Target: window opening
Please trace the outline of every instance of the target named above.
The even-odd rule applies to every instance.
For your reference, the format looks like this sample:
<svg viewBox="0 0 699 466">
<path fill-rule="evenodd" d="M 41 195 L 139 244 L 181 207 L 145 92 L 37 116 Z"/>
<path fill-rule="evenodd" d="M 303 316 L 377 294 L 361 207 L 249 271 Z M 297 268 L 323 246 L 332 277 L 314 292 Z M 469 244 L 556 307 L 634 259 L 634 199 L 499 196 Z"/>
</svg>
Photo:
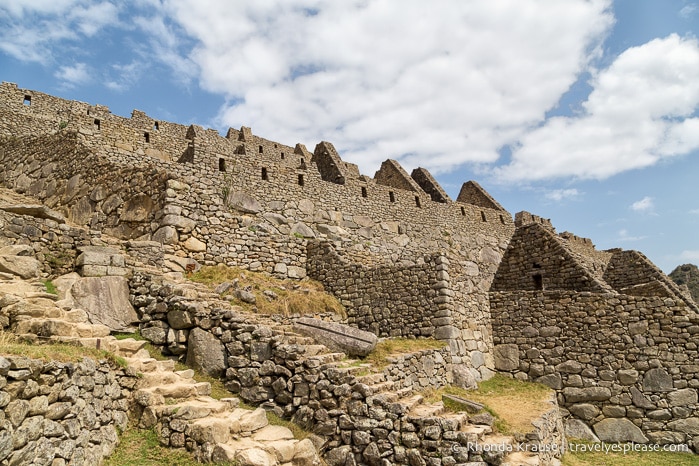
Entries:
<svg viewBox="0 0 699 466">
<path fill-rule="evenodd" d="M 226 172 L 226 166 L 225 159 L 223 158 L 219 158 L 218 163 L 218 168 L 220 172 Z"/>
<path fill-rule="evenodd" d="M 144 139 L 146 143 L 149 143 L 150 141 L 150 136 L 148 132 L 144 132 Z"/>
<path fill-rule="evenodd" d="M 153 126 L 153 130 L 158 131 L 159 129 L 159 123 L 156 121 Z"/>
<path fill-rule="evenodd" d="M 282 151 L 281 156 L 281 160 L 284 160 L 285 159 L 285 155 Z"/>
<path fill-rule="evenodd" d="M 261 176 L 262 180 L 268 180 L 267 168 L 263 167 L 261 170 Z"/>
<path fill-rule="evenodd" d="M 361 194 L 363 198 L 367 198 L 368 194 L 367 193 L 367 188 L 365 187 L 361 187 Z"/>
<path fill-rule="evenodd" d="M 500 215 L 499 218 L 500 218 L 500 222 L 503 224 L 505 224 L 505 223 L 504 219 L 502 215 Z"/>
<path fill-rule="evenodd" d="M 536 290 L 543 290 L 543 278 L 541 274 L 536 274 L 532 276 L 534 281 L 534 286 Z"/>
<path fill-rule="evenodd" d="M 303 174 L 299 174 L 298 177 L 298 185 L 300 186 L 304 186 L 304 179 Z"/>
<path fill-rule="evenodd" d="M 27 106 L 30 106 L 31 104 L 31 96 L 29 95 L 25 95 L 24 97 L 23 104 Z"/>
<path fill-rule="evenodd" d="M 263 147 L 261 144 L 259 147 L 259 153 L 263 153 Z"/>
<path fill-rule="evenodd" d="M 417 196 L 415 196 L 415 199 L 416 207 L 420 208 L 421 207 L 420 198 Z"/>
<path fill-rule="evenodd" d="M 94 129 L 99 130 L 101 129 L 101 123 L 99 119 L 95 119 L 94 122 Z"/>
<path fill-rule="evenodd" d="M 485 213 L 482 210 L 481 213 L 481 217 L 483 222 L 486 222 L 487 220 Z"/>
<path fill-rule="evenodd" d="M 462 216 L 466 216 L 466 212 L 464 207 L 462 207 L 460 208 Z"/>
<path fill-rule="evenodd" d="M 391 203 L 395 202 L 395 196 L 393 191 L 389 191 L 389 198 Z"/>
</svg>

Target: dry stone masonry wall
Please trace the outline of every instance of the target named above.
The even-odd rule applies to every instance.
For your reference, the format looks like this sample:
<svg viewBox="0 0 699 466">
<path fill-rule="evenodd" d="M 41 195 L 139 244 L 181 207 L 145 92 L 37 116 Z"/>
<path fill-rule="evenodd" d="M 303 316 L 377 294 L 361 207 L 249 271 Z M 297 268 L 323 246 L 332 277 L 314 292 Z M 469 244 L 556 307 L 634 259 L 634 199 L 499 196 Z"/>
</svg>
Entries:
<svg viewBox="0 0 699 466">
<path fill-rule="evenodd" d="M 89 466 L 101 463 L 102 459 L 110 455 L 118 443 L 118 433 L 127 427 L 130 393 L 138 380 L 136 376 L 103 360 L 97 361 L 87 358 L 77 363 L 46 362 L 19 356 L 0 357 L 0 463 L 10 465 L 39 464 Z"/>
</svg>

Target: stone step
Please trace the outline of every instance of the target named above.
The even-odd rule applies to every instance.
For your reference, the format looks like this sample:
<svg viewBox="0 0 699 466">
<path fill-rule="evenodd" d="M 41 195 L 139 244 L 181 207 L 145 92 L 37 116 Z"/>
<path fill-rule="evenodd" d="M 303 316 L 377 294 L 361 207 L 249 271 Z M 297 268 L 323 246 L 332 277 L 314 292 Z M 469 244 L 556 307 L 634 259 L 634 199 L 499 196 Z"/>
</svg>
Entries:
<svg viewBox="0 0 699 466">
<path fill-rule="evenodd" d="M 87 338 L 94 337 L 107 337 L 110 333 L 109 328 L 103 325 L 96 325 L 81 323 L 74 323 L 59 319 L 49 318 L 51 319 L 42 319 L 30 318 L 30 319 L 18 321 L 15 329 L 15 333 L 22 334 L 32 333 L 40 337 L 48 338 L 54 336 Z"/>
<path fill-rule="evenodd" d="M 372 385 L 367 385 L 370 387 L 372 396 L 391 391 L 395 385 L 395 382 L 391 381 L 383 381 L 385 382 L 376 383 Z"/>
<path fill-rule="evenodd" d="M 143 340 L 136 340 L 132 338 L 128 338 L 126 339 L 115 339 L 113 346 L 115 347 L 114 353 L 118 355 L 126 357 L 135 355 L 141 350 L 142 350 L 147 343 L 147 341 Z"/>
<path fill-rule="evenodd" d="M 528 452 L 519 451 L 515 451 L 505 456 L 502 461 L 501 466 L 540 466 L 540 460 L 539 456 L 534 453 Z"/>
<path fill-rule="evenodd" d="M 368 385 L 372 385 L 383 382 L 387 379 L 383 373 L 372 373 L 365 375 L 357 377 L 357 383 L 363 383 Z"/>
<path fill-rule="evenodd" d="M 307 358 L 304 363 L 308 368 L 316 367 L 340 361 L 346 358 L 345 353 L 325 353 L 321 354 Z"/>
<path fill-rule="evenodd" d="M 328 349 L 325 345 L 311 344 L 305 344 L 305 352 L 304 354 L 308 357 L 312 357 L 318 355 L 325 354 L 323 353 L 328 353 Z"/>
<path fill-rule="evenodd" d="M 479 440 L 482 439 L 487 435 L 492 433 L 493 431 L 491 426 L 483 425 L 465 424 L 461 427 L 460 431 L 468 434 L 472 434 L 476 436 Z"/>
<path fill-rule="evenodd" d="M 126 358 L 129 365 L 135 371 L 144 373 L 147 372 L 154 372 L 159 371 L 170 372 L 174 371 L 175 365 L 175 361 L 167 359 L 168 360 L 158 360 L 148 357 L 150 358 Z"/>
<path fill-rule="evenodd" d="M 424 404 L 420 404 L 416 405 L 413 409 L 409 411 L 409 417 L 420 419 L 421 418 L 436 417 L 442 414 L 445 410 L 444 406 L 442 402 L 436 402 L 438 403 Z"/>
</svg>

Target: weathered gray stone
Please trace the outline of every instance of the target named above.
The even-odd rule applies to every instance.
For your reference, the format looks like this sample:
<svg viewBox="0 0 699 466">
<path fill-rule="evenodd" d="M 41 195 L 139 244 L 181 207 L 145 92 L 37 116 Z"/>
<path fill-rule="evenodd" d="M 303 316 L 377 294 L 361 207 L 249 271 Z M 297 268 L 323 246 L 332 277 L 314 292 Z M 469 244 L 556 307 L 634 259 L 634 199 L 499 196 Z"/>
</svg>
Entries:
<svg viewBox="0 0 699 466">
<path fill-rule="evenodd" d="M 300 318 L 294 324 L 294 328 L 299 332 L 310 336 L 320 343 L 338 351 L 341 351 L 349 355 L 364 357 L 371 352 L 378 342 L 378 338 L 372 333 L 364 331 L 345 325 L 337 323 L 323 321 L 319 319 L 307 318 Z"/>
<path fill-rule="evenodd" d="M 26 215 L 38 218 L 52 220 L 60 224 L 66 223 L 65 217 L 60 213 L 52 210 L 46 206 L 42 205 L 26 204 L 18 204 L 14 205 L 0 206 L 0 210 L 6 211 L 20 215 Z"/>
<path fill-rule="evenodd" d="M 241 212 L 248 213 L 257 213 L 261 211 L 262 207 L 257 199 L 247 193 L 240 191 L 231 191 L 226 198 L 225 203 L 232 208 Z"/>
<path fill-rule="evenodd" d="M 519 347 L 515 344 L 502 344 L 494 346 L 494 352 L 495 368 L 498 370 L 509 371 L 517 369 L 519 366 Z"/>
<path fill-rule="evenodd" d="M 200 370 L 212 376 L 219 377 L 225 372 L 227 365 L 226 366 L 225 348 L 222 342 L 212 334 L 197 327 L 195 327 L 189 332 L 187 355 L 186 359 L 187 365 L 197 370 Z"/>
<path fill-rule="evenodd" d="M 167 225 L 160 228 L 154 233 L 152 239 L 157 242 L 168 245 L 177 244 L 179 241 L 179 236 L 175 227 Z"/>
<path fill-rule="evenodd" d="M 108 276 L 106 277 L 86 277 L 76 281 L 71 289 L 72 295 L 78 306 L 86 311 L 91 323 L 104 325 L 115 331 L 128 330 L 133 324 L 138 322 L 138 316 L 129 301 L 128 281 L 124 277 Z"/>
<path fill-rule="evenodd" d="M 646 372 L 643 379 L 643 392 L 660 392 L 673 390 L 673 382 L 672 378 L 667 371 L 661 368 L 655 368 Z"/>
<path fill-rule="evenodd" d="M 196 226 L 196 222 L 186 217 L 181 216 L 177 215 L 165 215 L 161 222 L 161 226 L 173 226 L 179 231 L 184 233 L 188 233 L 192 231 Z"/>
<path fill-rule="evenodd" d="M 184 242 L 183 246 L 188 250 L 194 252 L 202 252 L 206 251 L 207 247 L 206 243 L 205 243 L 194 237 L 190 237 Z"/>
<path fill-rule="evenodd" d="M 611 396 L 611 392 L 609 388 L 605 387 L 597 387 L 579 388 L 567 387 L 563 389 L 563 394 L 568 403 L 573 403 L 581 401 L 603 401 L 608 400 Z"/>
<path fill-rule="evenodd" d="M 291 234 L 305 238 L 315 238 L 316 236 L 314 231 L 304 223 L 299 222 L 292 225 L 291 230 Z"/>
<path fill-rule="evenodd" d="M 636 388 L 637 387 L 632 386 L 629 390 L 632 397 L 632 401 L 634 405 L 640 408 L 649 409 L 655 408 L 655 404 L 646 397 L 644 395 L 641 391 Z"/>
<path fill-rule="evenodd" d="M 168 323 L 173 329 L 187 329 L 191 328 L 195 326 L 194 320 L 190 312 L 184 310 L 176 309 L 177 310 L 172 310 L 167 313 L 167 317 Z"/>
<path fill-rule="evenodd" d="M 595 442 L 599 442 L 600 440 L 592 431 L 587 424 L 580 420 L 576 419 L 568 419 L 565 423 L 565 433 L 566 437 L 571 438 Z"/>
<path fill-rule="evenodd" d="M 33 257 L 19 256 L 9 255 L 11 256 L 0 256 L 0 272 L 16 275 L 24 279 L 31 279 L 39 276 L 41 272 L 41 263 Z"/>
<path fill-rule="evenodd" d="M 595 433 L 602 442 L 621 442 L 647 443 L 648 439 L 638 427 L 629 420 L 625 418 L 615 418 L 613 419 L 605 419 L 595 424 L 593 427 Z"/>
<path fill-rule="evenodd" d="M 134 196 L 125 202 L 121 212 L 120 219 L 121 221 L 130 222 L 142 222 L 147 221 L 149 217 L 150 217 L 155 206 L 151 198 L 145 194 L 139 193 Z"/>
<path fill-rule="evenodd" d="M 695 436 L 699 435 L 699 418 L 695 417 L 691 417 L 693 418 L 681 419 L 675 421 L 669 422 L 667 426 L 669 430 L 677 431 L 684 433 L 688 435 Z"/>
<path fill-rule="evenodd" d="M 667 399 L 670 406 L 686 406 L 696 404 L 698 400 L 697 391 L 696 389 L 687 388 L 671 392 L 667 394 Z"/>
<path fill-rule="evenodd" d="M 595 406 L 591 404 L 583 403 L 573 405 L 568 408 L 570 412 L 581 419 L 589 421 L 595 418 L 599 413 L 599 409 Z"/>
</svg>

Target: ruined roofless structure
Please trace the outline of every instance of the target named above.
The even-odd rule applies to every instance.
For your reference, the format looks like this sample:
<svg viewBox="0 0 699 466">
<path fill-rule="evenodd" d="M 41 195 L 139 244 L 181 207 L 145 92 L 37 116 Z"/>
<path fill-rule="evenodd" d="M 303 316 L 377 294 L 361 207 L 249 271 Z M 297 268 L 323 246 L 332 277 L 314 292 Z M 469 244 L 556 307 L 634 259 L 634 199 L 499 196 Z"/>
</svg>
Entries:
<svg viewBox="0 0 699 466">
<path fill-rule="evenodd" d="M 409 174 L 394 160 L 386 160 L 372 178 L 360 174 L 356 165 L 344 162 L 330 142 L 319 142 L 311 153 L 303 144 L 289 146 L 254 135 L 250 128 L 229 129 L 224 138 L 214 130 L 157 120 L 135 109 L 129 119 L 113 115 L 107 107 L 62 99 L 4 82 L 0 87 L 0 183 L 64 213 L 73 223 L 131 242 L 134 255 L 144 243 L 154 246 L 146 260 L 158 266 L 186 257 L 208 265 L 223 263 L 287 278 L 316 278 L 346 306 L 347 323 L 380 336 L 430 337 L 448 342 L 454 378 L 466 384 L 504 372 L 521 379 L 543 382 L 557 391 L 559 404 L 598 433 L 621 432 L 622 441 L 699 444 L 698 306 L 640 252 L 617 249 L 598 251 L 589 239 L 555 231 L 550 221 L 522 211 L 514 218 L 475 181 L 464 183 L 456 200 L 451 200 L 427 170 L 419 168 Z"/>
</svg>

